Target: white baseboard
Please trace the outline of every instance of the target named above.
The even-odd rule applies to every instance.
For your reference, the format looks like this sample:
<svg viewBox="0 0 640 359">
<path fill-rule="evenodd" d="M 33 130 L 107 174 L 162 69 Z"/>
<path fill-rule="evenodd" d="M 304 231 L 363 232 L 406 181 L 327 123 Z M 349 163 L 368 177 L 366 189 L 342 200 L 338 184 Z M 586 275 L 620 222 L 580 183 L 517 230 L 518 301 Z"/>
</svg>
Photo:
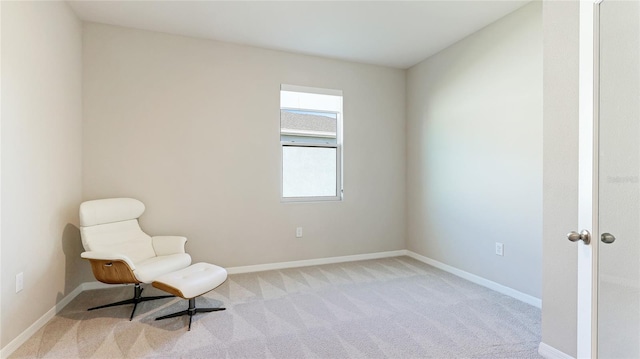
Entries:
<svg viewBox="0 0 640 359">
<path fill-rule="evenodd" d="M 548 345 L 543 342 L 541 342 L 539 346 L 538 353 L 542 356 L 547 359 L 574 359 L 573 357 L 555 348 Z"/>
<path fill-rule="evenodd" d="M 92 281 L 94 282 L 86 282 L 81 284 L 82 290 L 83 291 L 99 289 L 105 289 L 112 288 L 120 286 L 125 286 L 130 285 L 132 284 L 108 284 L 96 281 Z"/>
<path fill-rule="evenodd" d="M 532 296 L 521 292 L 514 289 L 489 280 L 484 278 L 464 271 L 408 250 L 406 250 L 406 255 L 422 262 L 428 264 L 472 282 L 488 288 L 500 293 L 504 294 L 536 307 L 540 308 L 542 307 L 542 303 L 541 299 Z"/>
<path fill-rule="evenodd" d="M 397 250 L 395 251 L 380 252 L 374 253 L 323 258 L 312 259 L 296 261 L 283 262 L 255 265 L 232 267 L 226 268 L 229 274 L 234 274 L 265 271 L 291 268 L 338 263 L 374 259 L 393 257 L 407 255 L 407 250 Z"/>
<path fill-rule="evenodd" d="M 84 290 L 84 284 L 81 284 L 61 300 L 35 322 L 19 335 L 8 344 L 0 350 L 0 358 L 6 358 L 14 352 L 49 321 Z"/>
</svg>

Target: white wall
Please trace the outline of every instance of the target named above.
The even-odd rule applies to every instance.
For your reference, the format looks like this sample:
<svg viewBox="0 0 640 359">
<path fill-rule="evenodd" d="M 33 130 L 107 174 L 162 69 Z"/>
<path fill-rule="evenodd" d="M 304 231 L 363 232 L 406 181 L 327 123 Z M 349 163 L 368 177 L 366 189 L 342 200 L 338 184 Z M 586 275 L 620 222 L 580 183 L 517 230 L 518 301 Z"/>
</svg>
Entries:
<svg viewBox="0 0 640 359">
<path fill-rule="evenodd" d="M 140 222 L 149 234 L 179 234 L 188 236 L 187 249 L 197 261 L 208 261 L 224 266 L 237 266 L 405 249 L 405 73 L 401 70 L 278 52 L 217 42 L 96 24 L 84 24 L 84 93 L 83 196 L 85 200 L 104 197 L 129 196 L 142 200 L 148 207 Z M 279 91 L 281 83 L 344 90 L 344 201 L 324 203 L 280 203 Z M 304 227 L 304 238 L 295 239 L 296 226 Z"/>
<path fill-rule="evenodd" d="M 409 69 L 407 77 L 407 166 L 408 170 L 407 187 L 408 249 L 446 264 L 536 297 L 541 297 L 542 263 L 542 19 L 540 2 L 533 2 Z M 495 242 L 504 243 L 504 256 L 495 256 Z"/>
<path fill-rule="evenodd" d="M 77 206 L 81 199 L 81 140 L 82 136 L 81 105 L 81 24 L 65 2 L 3 2 L 1 24 L 2 67 L 1 100 L 2 104 L 1 153 L 2 172 L 1 185 L 2 240 L 1 343 L 2 348 L 54 306 L 61 299 L 88 277 L 82 275 L 86 268 L 79 257 L 81 247 L 77 227 Z M 24 271 L 24 290 L 15 294 L 15 275 Z"/>
</svg>

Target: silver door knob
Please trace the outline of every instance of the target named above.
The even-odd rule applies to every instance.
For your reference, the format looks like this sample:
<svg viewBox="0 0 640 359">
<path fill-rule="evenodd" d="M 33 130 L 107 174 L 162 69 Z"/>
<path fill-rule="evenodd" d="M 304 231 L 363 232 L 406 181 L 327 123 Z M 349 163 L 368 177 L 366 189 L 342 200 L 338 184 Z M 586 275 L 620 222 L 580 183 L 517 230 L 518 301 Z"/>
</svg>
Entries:
<svg viewBox="0 0 640 359">
<path fill-rule="evenodd" d="M 609 233 L 602 233 L 601 236 L 601 241 L 604 243 L 609 244 L 614 242 L 616 238 L 615 237 L 615 236 Z"/>
<path fill-rule="evenodd" d="M 584 229 L 579 233 L 574 231 L 568 232 L 567 237 L 570 241 L 575 242 L 582 240 L 585 244 L 589 245 L 591 238 L 590 233 L 588 230 Z"/>
</svg>

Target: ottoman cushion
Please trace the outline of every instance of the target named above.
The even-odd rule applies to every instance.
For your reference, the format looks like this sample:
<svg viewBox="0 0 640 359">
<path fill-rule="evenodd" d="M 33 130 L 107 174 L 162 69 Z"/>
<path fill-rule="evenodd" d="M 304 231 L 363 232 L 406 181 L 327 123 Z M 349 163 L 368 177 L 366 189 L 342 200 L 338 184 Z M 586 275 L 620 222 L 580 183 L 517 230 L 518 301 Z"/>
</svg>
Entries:
<svg viewBox="0 0 640 359">
<path fill-rule="evenodd" d="M 180 297 L 187 299 L 194 298 L 212 290 L 223 283 L 227 277 L 227 271 L 223 268 L 212 264 L 200 262 L 183 269 L 163 275 L 155 279 L 153 286 L 160 289 Z"/>
</svg>

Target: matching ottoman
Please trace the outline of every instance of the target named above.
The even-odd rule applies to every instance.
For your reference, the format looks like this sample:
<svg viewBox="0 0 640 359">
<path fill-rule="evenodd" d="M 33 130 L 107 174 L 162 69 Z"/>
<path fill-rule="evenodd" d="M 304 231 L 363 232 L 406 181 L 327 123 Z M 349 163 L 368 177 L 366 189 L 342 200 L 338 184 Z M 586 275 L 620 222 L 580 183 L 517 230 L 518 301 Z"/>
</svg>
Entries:
<svg viewBox="0 0 640 359">
<path fill-rule="evenodd" d="M 212 290 L 222 284 L 227 278 L 227 272 L 224 268 L 208 263 L 197 263 L 185 268 L 159 277 L 152 283 L 154 287 L 188 300 L 189 302 L 187 310 L 155 318 L 159 320 L 176 317 L 185 315 L 189 315 L 189 331 L 190 329 L 193 315 L 197 313 L 225 310 L 225 308 L 196 308 L 195 302 L 195 298 Z"/>
</svg>

